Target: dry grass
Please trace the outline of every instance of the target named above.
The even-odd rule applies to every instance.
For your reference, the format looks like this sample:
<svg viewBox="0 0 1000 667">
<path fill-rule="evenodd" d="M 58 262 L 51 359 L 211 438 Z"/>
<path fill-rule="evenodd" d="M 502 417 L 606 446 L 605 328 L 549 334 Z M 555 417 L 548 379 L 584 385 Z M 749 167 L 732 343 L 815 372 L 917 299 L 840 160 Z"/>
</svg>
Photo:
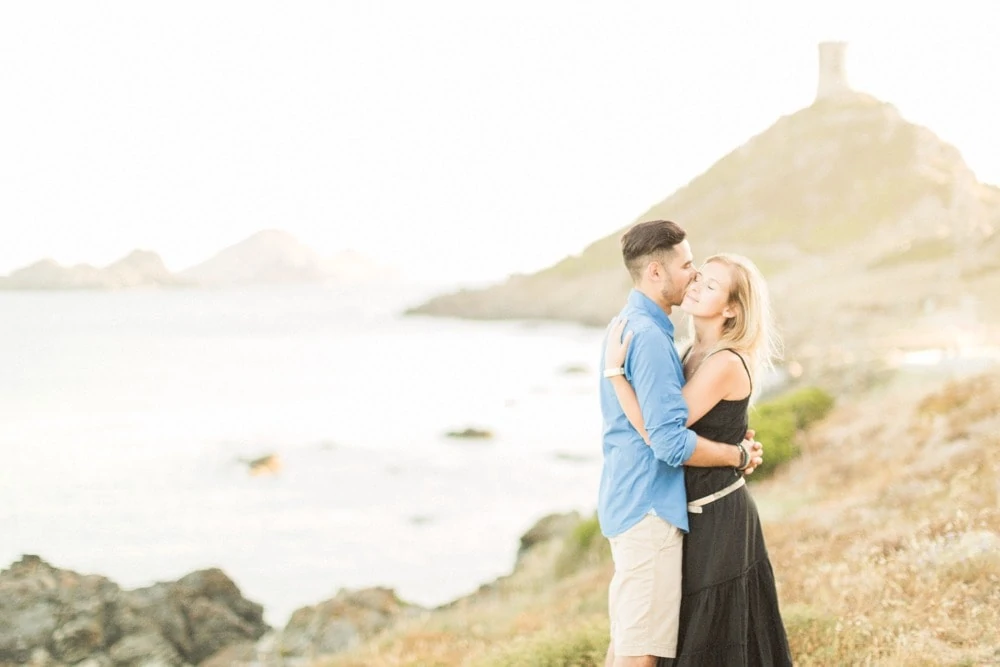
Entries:
<svg viewBox="0 0 1000 667">
<path fill-rule="evenodd" d="M 530 553 L 518 571 L 476 594 L 449 607 L 403 623 L 360 649 L 322 662 L 323 667 L 467 665 L 531 665 L 588 664 L 584 662 L 561 663 L 555 660 L 552 647 L 562 645 L 576 661 L 598 641 L 602 653 L 607 648 L 607 585 L 611 574 L 606 541 L 598 534 L 594 540 L 589 519 L 563 540 L 541 545 Z M 551 661 L 523 662 L 528 654 L 545 655 L 548 651 Z M 574 557 L 579 565 L 577 572 L 568 564 Z"/>
<path fill-rule="evenodd" d="M 1000 663 L 1000 378 L 984 376 L 921 391 L 906 378 L 876 389 L 854 401 L 845 400 L 804 440 L 802 457 L 753 489 L 765 518 L 768 544 L 777 577 L 783 614 L 797 665 L 984 665 Z M 363 649 L 324 663 L 330 667 L 385 665 L 468 665 L 485 667 L 599 665 L 607 641 L 606 588 L 611 571 L 605 558 L 579 544 L 598 548 L 602 540 L 587 541 L 588 527 L 574 537 L 539 549 L 521 571 L 479 595 L 388 632 Z M 561 577 L 571 549 L 578 549 L 579 570 Z"/>
<path fill-rule="evenodd" d="M 985 376 L 946 386 L 921 398 L 892 402 L 893 388 L 885 390 L 885 399 L 862 402 L 835 414 L 823 431 L 813 435 L 805 457 L 772 484 L 806 486 L 815 501 L 766 526 L 770 550 L 777 572 L 793 651 L 800 665 L 859 664 L 901 665 L 984 664 L 1000 662 L 1000 520 L 997 489 L 1000 478 L 1000 379 Z"/>
</svg>

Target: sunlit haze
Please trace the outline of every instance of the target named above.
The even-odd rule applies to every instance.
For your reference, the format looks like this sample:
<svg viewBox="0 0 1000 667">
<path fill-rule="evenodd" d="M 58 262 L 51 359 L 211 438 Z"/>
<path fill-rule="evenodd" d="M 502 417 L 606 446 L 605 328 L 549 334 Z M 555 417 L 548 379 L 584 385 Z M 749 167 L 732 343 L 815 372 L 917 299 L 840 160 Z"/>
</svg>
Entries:
<svg viewBox="0 0 1000 667">
<path fill-rule="evenodd" d="M 847 69 L 851 85 L 896 104 L 906 118 L 929 127 L 958 148 L 982 181 L 1000 183 L 1000 140 L 996 77 L 1000 4 L 980 2 L 936 3 L 933 7 L 898 3 L 607 3 L 549 2 L 457 3 L 63 2 L 5 3 L 0 12 L 0 214 L 5 234 L 0 249 L 0 274 L 49 256 L 63 263 L 110 263 L 137 247 L 157 251 L 173 271 L 185 268 L 263 228 L 283 228 L 325 255 L 352 248 L 418 278 L 472 283 L 541 268 L 625 224 L 775 119 L 810 103 L 816 91 L 816 42 L 826 39 L 848 40 Z"/>
</svg>

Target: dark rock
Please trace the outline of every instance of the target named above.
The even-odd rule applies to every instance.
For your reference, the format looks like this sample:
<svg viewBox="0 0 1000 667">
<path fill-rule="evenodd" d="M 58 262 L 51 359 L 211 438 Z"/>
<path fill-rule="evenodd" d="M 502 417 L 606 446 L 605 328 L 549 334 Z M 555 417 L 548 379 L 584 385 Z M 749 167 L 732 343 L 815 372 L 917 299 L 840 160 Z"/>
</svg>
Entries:
<svg viewBox="0 0 1000 667">
<path fill-rule="evenodd" d="M 64 667 L 64 663 L 57 661 L 45 648 L 36 648 L 31 652 L 31 656 L 28 662 L 24 664 L 28 667 Z"/>
<path fill-rule="evenodd" d="M 529 551 L 536 546 L 553 539 L 566 536 L 580 522 L 581 518 L 578 512 L 560 514 L 550 514 L 537 521 L 520 539 L 520 544 L 517 556 L 518 562 Z"/>
<path fill-rule="evenodd" d="M 488 430 L 468 427 L 460 431 L 450 431 L 446 434 L 448 438 L 463 439 L 489 439 L 493 438 L 493 433 Z"/>
<path fill-rule="evenodd" d="M 65 662 L 74 663 L 81 661 L 101 650 L 105 644 L 104 628 L 99 620 L 91 616 L 80 616 L 56 628 L 52 634 L 51 641 L 54 653 Z"/>
<path fill-rule="evenodd" d="M 274 474 L 280 471 L 282 467 L 282 463 L 280 457 L 276 454 L 269 454 L 253 459 L 241 459 L 242 463 L 246 464 L 251 475 L 256 476 L 268 474 Z"/>
<path fill-rule="evenodd" d="M 414 525 L 426 525 L 433 522 L 434 518 L 428 515 L 414 515 L 409 518 L 409 522 Z"/>
<path fill-rule="evenodd" d="M 257 664 L 259 655 L 258 649 L 255 642 L 248 641 L 244 641 L 227 646 L 200 663 L 198 667 L 239 667 Z"/>
<path fill-rule="evenodd" d="M 332 599 L 313 606 L 299 609 L 291 617 L 279 640 L 281 654 L 287 656 L 315 656 L 340 652 L 356 646 L 364 640 L 378 633 L 400 618 L 420 613 L 422 609 L 400 600 L 393 590 L 385 588 L 372 588 L 355 591 L 342 590 Z"/>
<path fill-rule="evenodd" d="M 36 556 L 25 556 L 0 574 L 0 664 L 66 665 L 79 664 L 91 667 L 172 666 L 196 664 L 229 645 L 256 640 L 267 631 L 261 606 L 243 598 L 236 586 L 220 569 L 197 571 L 176 581 L 125 592 L 107 578 L 57 569 Z"/>
<path fill-rule="evenodd" d="M 153 633 L 130 635 L 122 639 L 109 649 L 110 658 L 117 667 L 151 667 L 155 665 L 159 667 L 182 667 L 188 664 L 171 644 L 161 635 Z"/>
<path fill-rule="evenodd" d="M 76 664 L 72 667 L 115 667 L 114 663 L 108 655 L 103 653 L 93 655 L 87 659 Z"/>
</svg>

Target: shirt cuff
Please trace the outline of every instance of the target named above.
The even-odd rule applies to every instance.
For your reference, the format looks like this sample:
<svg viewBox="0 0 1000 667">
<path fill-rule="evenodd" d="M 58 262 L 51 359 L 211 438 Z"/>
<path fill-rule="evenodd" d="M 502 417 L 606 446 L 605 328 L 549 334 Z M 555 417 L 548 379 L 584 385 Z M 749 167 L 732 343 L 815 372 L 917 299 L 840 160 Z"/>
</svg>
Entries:
<svg viewBox="0 0 1000 667">
<path fill-rule="evenodd" d="M 686 435 L 687 437 L 684 448 L 684 455 L 682 460 L 686 463 L 692 456 L 695 450 L 697 442 L 697 434 L 693 431 L 689 429 L 686 429 Z"/>
</svg>

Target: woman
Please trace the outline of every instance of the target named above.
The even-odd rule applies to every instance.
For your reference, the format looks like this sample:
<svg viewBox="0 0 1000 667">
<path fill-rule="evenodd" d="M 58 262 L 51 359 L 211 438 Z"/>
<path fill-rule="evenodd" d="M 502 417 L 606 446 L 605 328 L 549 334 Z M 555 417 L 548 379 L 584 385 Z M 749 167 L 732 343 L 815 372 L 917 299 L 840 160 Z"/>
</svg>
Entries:
<svg viewBox="0 0 1000 667">
<path fill-rule="evenodd" d="M 730 667 L 745 665 L 773 667 L 792 663 L 757 509 L 743 482 L 742 474 L 732 468 L 686 468 L 685 483 L 689 505 L 690 529 L 684 540 L 682 597 L 677 658 L 660 658 L 660 666 L 709 666 Z M 686 382 L 682 393 L 689 408 L 688 426 L 702 437 L 738 446 L 747 431 L 749 400 L 781 347 L 772 322 L 766 283 L 752 262 L 742 256 L 723 254 L 708 258 L 687 290 L 681 308 L 691 316 L 692 344 L 682 357 Z M 636 393 L 622 375 L 610 379 L 623 410 L 634 427 L 649 443 Z M 618 321 L 607 341 L 606 364 L 610 369 L 623 366 L 631 334 L 621 335 L 626 322 Z"/>
</svg>

